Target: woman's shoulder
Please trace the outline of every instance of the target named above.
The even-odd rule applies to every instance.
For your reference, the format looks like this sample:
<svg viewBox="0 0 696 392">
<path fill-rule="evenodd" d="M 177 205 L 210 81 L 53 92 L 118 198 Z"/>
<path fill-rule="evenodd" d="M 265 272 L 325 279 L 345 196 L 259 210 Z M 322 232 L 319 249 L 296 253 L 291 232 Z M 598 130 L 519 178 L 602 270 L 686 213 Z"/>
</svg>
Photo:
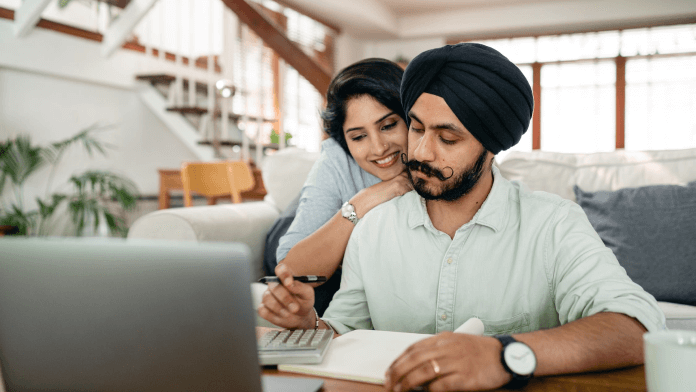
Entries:
<svg viewBox="0 0 696 392">
<path fill-rule="evenodd" d="M 333 139 L 330 138 L 323 141 L 321 145 L 321 152 L 320 157 L 317 163 L 318 166 L 323 167 L 329 170 L 341 173 L 349 173 L 356 172 L 361 170 L 359 166 L 355 161 L 340 145 L 340 144 Z"/>
</svg>

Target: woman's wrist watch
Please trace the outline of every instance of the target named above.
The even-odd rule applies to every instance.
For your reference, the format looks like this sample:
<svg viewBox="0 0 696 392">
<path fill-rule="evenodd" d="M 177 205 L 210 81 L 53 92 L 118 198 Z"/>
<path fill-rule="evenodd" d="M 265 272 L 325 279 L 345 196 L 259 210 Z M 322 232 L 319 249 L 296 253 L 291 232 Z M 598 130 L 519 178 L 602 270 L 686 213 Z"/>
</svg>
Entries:
<svg viewBox="0 0 696 392">
<path fill-rule="evenodd" d="M 357 224 L 359 220 L 355 211 L 355 209 L 353 205 L 348 202 L 346 202 L 342 205 L 341 210 L 341 215 L 345 218 L 352 222 L 355 226 Z"/>
<path fill-rule="evenodd" d="M 512 375 L 512 379 L 506 387 L 514 389 L 524 387 L 532 377 L 537 365 L 537 361 L 534 351 L 527 345 L 518 341 L 510 335 L 497 335 L 492 336 L 502 343 L 501 359 L 502 365 L 507 372 Z"/>
</svg>

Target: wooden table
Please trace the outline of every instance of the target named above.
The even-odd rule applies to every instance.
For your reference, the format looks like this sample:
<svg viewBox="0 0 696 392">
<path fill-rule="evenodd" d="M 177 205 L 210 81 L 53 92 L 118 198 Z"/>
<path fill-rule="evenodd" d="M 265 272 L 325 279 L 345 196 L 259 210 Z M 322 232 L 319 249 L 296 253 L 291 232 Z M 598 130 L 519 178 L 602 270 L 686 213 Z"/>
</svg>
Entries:
<svg viewBox="0 0 696 392">
<path fill-rule="evenodd" d="M 535 378 L 521 391 L 546 392 L 616 392 L 625 391 L 632 392 L 639 391 L 643 392 L 647 391 L 645 381 L 644 366 L 630 368 L 604 372 Z M 307 377 L 322 378 L 324 382 L 323 392 L 385 392 L 384 387 L 380 385 L 326 378 L 279 371 L 275 368 L 267 367 L 263 371 L 263 375 L 273 375 L 291 377 Z M 508 389 L 497 389 L 501 391 L 508 391 Z"/>
<path fill-rule="evenodd" d="M 171 204 L 171 191 L 178 190 L 183 190 L 183 186 L 180 169 L 158 169 L 160 179 L 158 200 L 159 204 L 159 209 L 163 209 L 170 208 Z M 255 182 L 254 189 L 241 194 L 243 200 L 262 200 L 267 193 L 263 183 L 261 172 L 257 167 L 251 166 L 252 172 Z M 212 205 L 216 204 L 219 197 L 208 197 L 208 205 Z M 231 199 L 229 195 L 221 198 Z"/>
<path fill-rule="evenodd" d="M 638 366 L 629 368 L 603 372 L 589 373 L 535 378 L 521 391 L 544 392 L 634 392 L 638 391 L 643 392 L 647 391 L 645 380 L 644 366 Z M 323 392 L 385 392 L 384 387 L 380 385 L 300 374 L 280 371 L 274 366 L 265 366 L 263 370 L 263 375 L 293 377 L 305 377 L 320 378 L 324 380 Z M 257 339 L 267 332 L 276 328 L 256 327 Z M 508 389 L 497 389 L 501 391 L 508 391 Z"/>
</svg>

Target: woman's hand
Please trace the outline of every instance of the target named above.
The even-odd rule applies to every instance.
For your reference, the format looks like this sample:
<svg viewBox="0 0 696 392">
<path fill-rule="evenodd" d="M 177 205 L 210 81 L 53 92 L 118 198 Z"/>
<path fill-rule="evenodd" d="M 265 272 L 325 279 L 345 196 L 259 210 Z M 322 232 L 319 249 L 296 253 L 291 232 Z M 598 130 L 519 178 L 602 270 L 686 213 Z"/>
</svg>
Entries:
<svg viewBox="0 0 696 392">
<path fill-rule="evenodd" d="M 282 284 L 270 283 L 268 289 L 264 292 L 261 304 L 257 310 L 259 315 L 263 318 L 278 326 L 289 329 L 314 329 L 316 320 L 316 315 L 313 310 L 314 302 L 314 289 L 309 285 L 293 280 L 293 273 L 290 268 L 281 263 L 275 269 L 275 273 L 279 277 Z"/>
<path fill-rule="evenodd" d="M 377 206 L 398 196 L 402 195 L 414 189 L 413 188 L 406 172 L 403 172 L 392 179 L 378 183 L 362 190 L 350 199 L 350 203 L 354 206 L 358 218 L 362 218 L 368 211 Z"/>
</svg>

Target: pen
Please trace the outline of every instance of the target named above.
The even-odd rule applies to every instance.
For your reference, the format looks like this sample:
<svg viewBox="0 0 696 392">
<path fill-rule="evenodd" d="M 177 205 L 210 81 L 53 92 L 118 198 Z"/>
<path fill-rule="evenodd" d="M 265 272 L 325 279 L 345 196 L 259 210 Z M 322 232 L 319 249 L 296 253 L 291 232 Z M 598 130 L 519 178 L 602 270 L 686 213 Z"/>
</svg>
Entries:
<svg viewBox="0 0 696 392">
<path fill-rule="evenodd" d="M 301 276 L 293 276 L 294 280 L 304 283 L 318 283 L 327 282 L 327 278 L 324 276 L 306 275 Z M 279 277 L 275 276 L 266 276 L 259 279 L 259 282 L 264 283 L 269 283 L 271 282 L 280 283 Z"/>
</svg>

